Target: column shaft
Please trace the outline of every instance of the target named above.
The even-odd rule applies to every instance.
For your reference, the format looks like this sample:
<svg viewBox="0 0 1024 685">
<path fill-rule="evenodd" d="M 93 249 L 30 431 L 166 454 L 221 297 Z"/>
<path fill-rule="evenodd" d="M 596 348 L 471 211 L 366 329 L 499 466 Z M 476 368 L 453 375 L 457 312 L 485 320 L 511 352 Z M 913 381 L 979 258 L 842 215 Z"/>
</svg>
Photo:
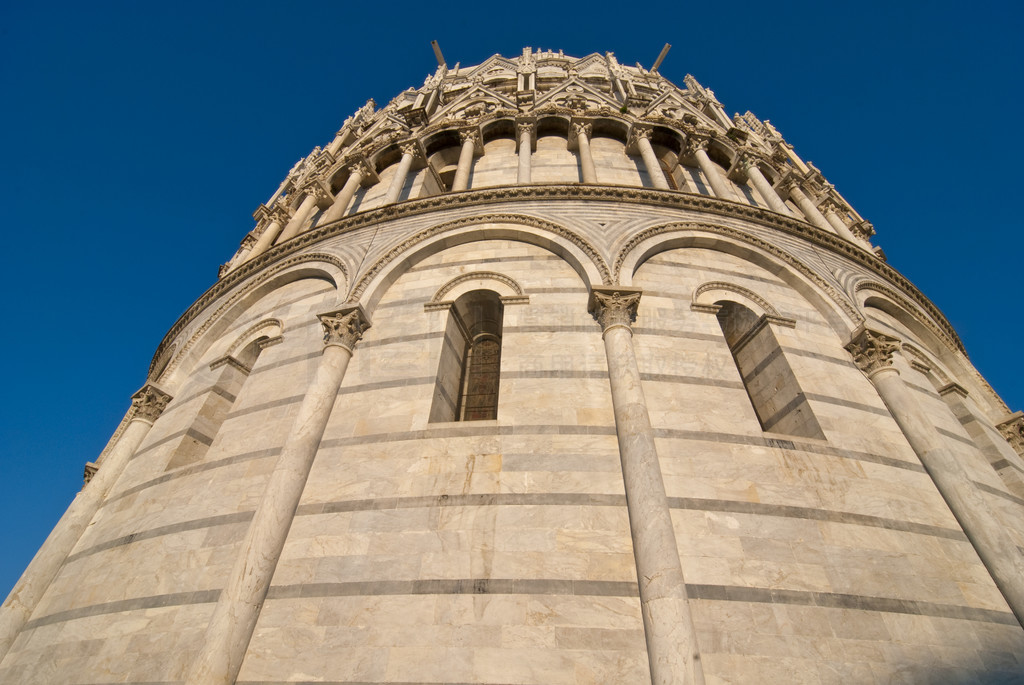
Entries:
<svg viewBox="0 0 1024 685">
<path fill-rule="evenodd" d="M 711 161 L 704 149 L 699 148 L 693 153 L 699 166 L 710 184 L 715 196 L 724 199 L 732 199 L 732 194 L 728 189 L 720 167 Z"/>
<path fill-rule="evenodd" d="M 399 200 L 415 155 L 410 151 L 404 152 L 395 174 L 385 196 L 383 204 L 394 204 Z"/>
<path fill-rule="evenodd" d="M 458 191 L 466 190 L 469 185 L 469 179 L 472 168 L 473 160 L 475 152 L 475 136 L 471 135 L 465 135 L 463 141 L 457 168 L 453 181 L 451 191 Z"/>
<path fill-rule="evenodd" d="M 597 183 L 596 169 L 594 163 L 586 131 L 580 130 L 577 133 L 577 139 L 581 170 L 583 183 Z"/>
<path fill-rule="evenodd" d="M 249 528 L 237 560 L 208 625 L 201 649 L 192 665 L 187 682 L 193 685 L 229 685 L 235 681 L 269 588 L 297 507 L 351 356 L 351 348 L 361 331 L 361 319 L 356 319 L 356 335 L 344 344 L 330 342 L 325 348 L 315 375 L 307 391 Z M 335 314 L 320 316 L 330 337 L 327 318 Z M 362 316 L 359 309 L 347 316 Z M 335 317 L 334 322 L 344 322 L 346 317 Z"/>
<path fill-rule="evenodd" d="M 610 309 L 595 291 L 595 297 L 604 311 L 600 310 L 616 427 L 638 582 L 652 684 L 657 685 L 679 684 L 698 685 L 705 681 L 667 498 L 651 425 L 632 344 L 632 333 L 626 321 L 607 318 Z M 616 293 L 610 297 L 614 308 Z M 633 307 L 640 297 L 637 292 Z"/>
<path fill-rule="evenodd" d="M 307 192 L 295 213 L 284 228 L 275 244 L 281 244 L 296 236 L 306 221 L 316 208 L 317 198 L 313 193 Z"/>
<path fill-rule="evenodd" d="M 530 126 L 520 126 L 519 159 L 517 184 L 527 184 L 531 182 L 531 161 L 532 139 Z"/>
<path fill-rule="evenodd" d="M 107 454 L 89 483 L 79 492 L 18 581 L 0 610 L 0 661 L 5 656 L 21 629 L 28 620 L 46 591 L 129 462 L 150 430 L 156 418 L 170 399 L 166 394 L 147 385 L 133 397 L 134 416 L 117 442 Z"/>
<path fill-rule="evenodd" d="M 352 170 L 343 187 L 336 197 L 332 205 L 319 220 L 318 225 L 325 225 L 341 218 L 344 214 L 347 208 L 363 179 L 363 174 L 358 170 Z"/>
<path fill-rule="evenodd" d="M 794 185 L 790 190 L 790 197 L 794 200 L 809 222 L 822 229 L 829 232 L 834 232 L 834 228 L 830 224 L 799 187 Z"/>
<path fill-rule="evenodd" d="M 639 149 L 648 174 L 654 187 L 658 189 L 669 190 L 670 188 L 660 164 L 656 156 L 651 143 L 649 139 L 640 135 L 637 139 L 637 145 Z"/>
<path fill-rule="evenodd" d="M 846 224 L 836 213 L 830 206 L 825 206 L 824 215 L 828 222 L 840 236 L 851 242 L 859 245 L 860 243 Z"/>
<path fill-rule="evenodd" d="M 759 193 L 772 209 L 778 213 L 792 217 L 792 213 L 768 182 L 760 170 L 756 165 L 752 164 L 747 169 L 747 175 Z"/>
<path fill-rule="evenodd" d="M 282 226 L 279 220 L 272 220 L 265 229 L 247 256 L 245 262 L 253 259 L 261 254 L 271 247 L 281 231 Z"/>
<path fill-rule="evenodd" d="M 953 453 L 943 444 L 930 420 L 895 369 L 887 368 L 876 372 L 870 377 L 880 395 L 970 541 L 1018 620 L 1024 628 L 1024 556 L 1005 532 L 1003 526 L 992 514 L 989 507 Z"/>
</svg>

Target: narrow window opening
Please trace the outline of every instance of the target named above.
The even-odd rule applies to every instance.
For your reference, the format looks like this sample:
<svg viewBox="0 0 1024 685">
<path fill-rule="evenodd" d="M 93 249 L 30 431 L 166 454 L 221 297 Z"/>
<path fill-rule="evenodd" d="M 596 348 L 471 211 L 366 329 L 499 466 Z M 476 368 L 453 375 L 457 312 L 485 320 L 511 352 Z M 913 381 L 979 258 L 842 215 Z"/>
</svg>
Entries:
<svg viewBox="0 0 1024 685">
<path fill-rule="evenodd" d="M 824 438 L 823 432 L 766 317 L 758 315 L 746 307 L 734 302 L 723 301 L 716 303 L 722 307 L 716 315 L 751 404 L 764 431 L 800 437 Z"/>
<path fill-rule="evenodd" d="M 503 305 L 498 294 L 488 290 L 475 290 L 461 296 L 450 306 L 429 420 L 430 422 L 463 421 L 496 419 L 500 381 L 501 335 L 502 331 Z"/>
</svg>

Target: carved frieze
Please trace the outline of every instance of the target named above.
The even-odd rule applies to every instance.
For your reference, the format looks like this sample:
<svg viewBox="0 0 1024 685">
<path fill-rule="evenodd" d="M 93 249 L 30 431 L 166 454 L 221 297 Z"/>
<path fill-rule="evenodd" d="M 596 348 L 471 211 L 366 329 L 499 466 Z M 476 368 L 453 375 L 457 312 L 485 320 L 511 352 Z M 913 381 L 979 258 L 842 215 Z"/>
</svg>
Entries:
<svg viewBox="0 0 1024 685">
<path fill-rule="evenodd" d="M 869 377 L 881 370 L 891 367 L 893 362 L 893 354 L 900 349 L 900 341 L 897 339 L 866 327 L 861 327 L 845 348 L 852 356 L 855 364 Z"/>
</svg>

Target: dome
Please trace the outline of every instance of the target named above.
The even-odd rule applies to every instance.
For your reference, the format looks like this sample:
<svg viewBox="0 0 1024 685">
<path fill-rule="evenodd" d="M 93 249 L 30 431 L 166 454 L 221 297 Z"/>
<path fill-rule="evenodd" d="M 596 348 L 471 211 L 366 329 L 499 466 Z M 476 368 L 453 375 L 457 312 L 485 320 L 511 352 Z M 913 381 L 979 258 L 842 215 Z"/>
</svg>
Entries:
<svg viewBox="0 0 1024 685">
<path fill-rule="evenodd" d="M 974 369 L 949 321 L 872 245 L 873 227 L 771 124 L 749 113 L 729 117 L 714 93 L 688 75 L 678 87 L 654 69 L 621 65 L 612 53 L 576 57 L 528 47 L 517 57 L 494 56 L 477 66 L 447 65 L 381 107 L 371 100 L 346 120 L 332 140 L 300 160 L 254 216 L 255 224 L 209 289 L 174 323 L 156 351 L 146 382 L 102 455 L 86 467 L 86 483 L 0 612 L 0 679 L 6 682 L 371 683 L 517 683 L 886 682 L 903 677 L 926 682 L 952 668 L 977 678 L 1019 673 L 1024 652 L 1024 425 Z"/>
</svg>

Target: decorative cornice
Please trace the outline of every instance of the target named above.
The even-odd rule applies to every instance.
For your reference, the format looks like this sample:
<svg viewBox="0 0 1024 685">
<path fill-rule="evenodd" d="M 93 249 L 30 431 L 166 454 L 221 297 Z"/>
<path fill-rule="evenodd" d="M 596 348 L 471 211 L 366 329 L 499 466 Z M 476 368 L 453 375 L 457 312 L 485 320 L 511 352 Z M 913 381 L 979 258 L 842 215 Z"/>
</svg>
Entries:
<svg viewBox="0 0 1024 685">
<path fill-rule="evenodd" d="M 638 306 L 642 292 L 640 288 L 620 287 L 598 287 L 592 289 L 588 309 L 602 326 L 602 330 L 606 332 L 611 328 L 618 326 L 631 330 L 631 325 L 635 320 Z"/>
<path fill-rule="evenodd" d="M 361 306 L 355 305 L 349 305 L 335 311 L 317 315 L 324 330 L 324 346 L 339 346 L 352 351 L 366 329 L 371 325 Z"/>
<path fill-rule="evenodd" d="M 891 368 L 893 354 L 900 349 L 900 340 L 877 331 L 861 326 L 854 334 L 845 348 L 852 355 L 854 362 L 869 378 L 883 370 Z"/>
<path fill-rule="evenodd" d="M 692 297 L 692 302 L 696 304 L 700 296 L 704 293 L 713 290 L 720 290 L 734 292 L 746 298 L 755 303 L 762 309 L 764 314 L 773 317 L 780 319 L 786 318 L 781 315 L 770 303 L 749 289 L 738 285 L 722 281 L 711 281 L 698 286 L 695 290 Z"/>
<path fill-rule="evenodd" d="M 132 406 L 133 418 L 152 423 L 161 415 L 172 398 L 169 394 L 151 383 L 147 383 L 132 396 Z"/>
</svg>

